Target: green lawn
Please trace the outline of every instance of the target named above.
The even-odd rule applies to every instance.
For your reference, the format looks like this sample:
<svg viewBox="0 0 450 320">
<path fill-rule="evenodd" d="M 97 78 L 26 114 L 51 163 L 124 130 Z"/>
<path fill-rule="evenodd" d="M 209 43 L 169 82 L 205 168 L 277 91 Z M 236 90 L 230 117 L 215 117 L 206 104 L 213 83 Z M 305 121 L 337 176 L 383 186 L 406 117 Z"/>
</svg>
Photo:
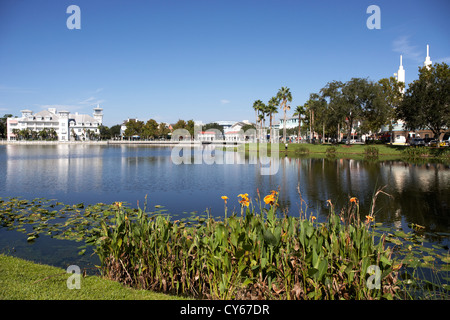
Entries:
<svg viewBox="0 0 450 320">
<path fill-rule="evenodd" d="M 18 258 L 0 254 L 0 300 L 165 300 L 182 299 L 178 297 L 154 292 L 146 290 L 137 290 L 125 287 L 121 284 L 117 282 L 104 279 L 98 276 L 91 276 L 81 277 L 80 282 L 80 289 L 67 289 L 67 281 L 71 275 L 63 269 L 51 266 L 38 264 Z"/>
<path fill-rule="evenodd" d="M 406 147 L 402 146 L 379 144 L 367 145 L 353 144 L 348 146 L 344 144 L 339 144 L 334 146 L 336 149 L 336 153 L 349 154 L 364 154 L 366 146 L 373 146 L 379 149 L 379 155 L 401 155 L 401 151 Z M 302 148 L 307 148 L 310 153 L 326 153 L 327 149 L 332 146 L 329 144 L 301 144 L 293 143 L 288 145 L 288 152 L 294 152 Z M 280 144 L 279 151 L 285 151 L 284 145 Z"/>
<path fill-rule="evenodd" d="M 379 156 L 392 156 L 397 158 L 401 156 L 401 151 L 405 149 L 405 146 L 395 145 L 376 144 L 372 145 L 365 145 L 353 144 L 348 146 L 344 144 L 333 145 L 336 149 L 336 155 L 349 156 L 365 155 L 365 148 L 368 146 L 375 146 L 379 152 Z M 302 154 L 306 154 L 313 155 L 315 154 L 324 156 L 327 152 L 327 149 L 331 147 L 331 144 L 325 144 L 293 143 L 289 143 L 287 151 L 288 155 L 293 156 Z M 279 143 L 278 148 L 280 153 L 283 154 L 286 152 L 284 143 Z M 251 143 L 245 145 L 246 151 L 250 150 L 249 149 L 249 145 L 255 145 Z M 268 144 L 268 151 L 270 155 L 271 144 Z"/>
</svg>

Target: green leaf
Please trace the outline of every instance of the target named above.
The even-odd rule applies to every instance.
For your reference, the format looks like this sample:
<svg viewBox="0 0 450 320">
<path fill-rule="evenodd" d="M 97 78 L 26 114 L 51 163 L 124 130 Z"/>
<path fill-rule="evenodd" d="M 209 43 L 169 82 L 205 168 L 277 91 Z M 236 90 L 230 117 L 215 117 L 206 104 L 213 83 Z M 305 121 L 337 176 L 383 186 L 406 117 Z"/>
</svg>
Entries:
<svg viewBox="0 0 450 320">
<path fill-rule="evenodd" d="M 266 229 L 263 234 L 264 239 L 269 245 L 274 246 L 277 244 L 277 241 L 275 237 L 270 230 Z"/>
<path fill-rule="evenodd" d="M 318 269 L 318 275 L 317 280 L 320 281 L 321 281 L 322 277 L 324 276 L 326 272 L 328 267 L 328 263 L 326 259 L 322 259 L 319 264 Z"/>
</svg>

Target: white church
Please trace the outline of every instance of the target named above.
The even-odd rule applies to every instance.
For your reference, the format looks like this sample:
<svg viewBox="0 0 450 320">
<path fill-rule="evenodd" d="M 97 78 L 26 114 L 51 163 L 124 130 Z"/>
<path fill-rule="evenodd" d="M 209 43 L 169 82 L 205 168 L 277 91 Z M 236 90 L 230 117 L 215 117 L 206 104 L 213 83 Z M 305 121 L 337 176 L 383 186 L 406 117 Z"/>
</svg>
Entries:
<svg viewBox="0 0 450 320">
<path fill-rule="evenodd" d="M 72 114 L 68 111 L 57 111 L 55 107 L 35 113 L 31 110 L 26 109 L 21 111 L 22 117 L 11 117 L 7 119 L 7 141 L 14 141 L 19 140 L 18 132 L 29 129 L 30 132 L 38 133 L 45 129 L 56 133 L 57 141 L 84 141 L 88 140 L 95 135 L 99 135 L 99 126 L 101 126 L 103 121 L 103 109 L 98 105 L 93 109 L 94 111 L 92 116 L 85 114 L 78 114 L 78 112 Z"/>
<path fill-rule="evenodd" d="M 427 138 L 432 136 L 430 130 L 420 130 L 416 132 L 411 132 L 407 131 L 404 127 L 404 122 L 401 120 L 397 120 L 397 122 L 393 124 L 393 132 L 392 143 L 403 144 L 407 142 L 408 137 L 414 137 L 419 136 L 422 138 Z M 405 70 L 402 64 L 402 55 L 400 55 L 400 65 L 398 71 L 394 74 L 398 82 L 402 82 L 406 86 Z M 423 65 L 428 68 L 432 65 L 432 62 L 429 55 L 429 45 L 427 45 L 427 54 L 424 61 Z M 383 132 L 389 132 L 389 127 L 385 125 L 382 129 Z M 402 90 L 403 95 L 405 92 L 405 86 Z"/>
</svg>

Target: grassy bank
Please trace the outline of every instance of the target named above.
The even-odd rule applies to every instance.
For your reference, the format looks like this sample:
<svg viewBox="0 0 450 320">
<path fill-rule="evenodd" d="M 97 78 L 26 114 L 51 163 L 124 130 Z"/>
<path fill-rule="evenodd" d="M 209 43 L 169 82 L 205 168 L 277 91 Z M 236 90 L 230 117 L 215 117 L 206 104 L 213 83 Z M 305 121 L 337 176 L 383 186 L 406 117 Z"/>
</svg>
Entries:
<svg viewBox="0 0 450 320">
<path fill-rule="evenodd" d="M 64 269 L 58 268 L 51 266 L 38 264 L 18 258 L 0 254 L 0 300 L 106 300 L 139 300 L 143 299 L 150 300 L 156 300 L 179 299 L 178 297 L 157 293 L 147 290 L 138 290 L 126 287 L 117 282 L 106 279 L 96 276 L 91 276 L 81 277 L 80 284 L 80 289 L 68 289 L 67 285 L 67 281 L 70 276 Z"/>
<path fill-rule="evenodd" d="M 349 145 L 341 144 L 333 145 L 329 144 L 289 143 L 286 150 L 285 144 L 281 143 L 276 146 L 281 157 L 286 155 L 292 157 L 304 156 L 313 157 L 324 157 L 349 158 L 360 160 L 364 159 L 379 160 L 409 160 L 428 159 L 450 161 L 450 148 L 413 147 L 400 145 L 376 144 L 371 144 L 367 145 L 361 144 L 353 144 Z M 259 150 L 260 146 L 253 143 L 243 145 L 247 154 L 251 150 Z M 273 148 L 271 144 L 267 144 L 267 154 L 270 155 Z M 237 151 L 237 147 L 227 147 L 227 150 L 233 150 Z"/>
</svg>

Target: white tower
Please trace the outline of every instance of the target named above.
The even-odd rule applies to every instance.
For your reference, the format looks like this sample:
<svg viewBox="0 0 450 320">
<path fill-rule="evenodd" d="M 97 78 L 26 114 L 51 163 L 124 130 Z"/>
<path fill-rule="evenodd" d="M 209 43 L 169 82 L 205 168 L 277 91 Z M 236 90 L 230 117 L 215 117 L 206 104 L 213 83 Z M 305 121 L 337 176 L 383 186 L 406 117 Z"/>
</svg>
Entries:
<svg viewBox="0 0 450 320">
<path fill-rule="evenodd" d="M 103 116 L 103 112 L 102 114 L 103 109 L 99 107 L 99 103 L 95 109 L 94 107 L 94 112 L 93 116 L 95 120 L 100 124 L 98 125 L 102 125 Z"/>
<path fill-rule="evenodd" d="M 424 66 L 428 68 L 429 68 L 430 65 L 432 65 L 432 61 L 430 60 L 429 51 L 429 45 L 427 45 L 427 54 L 426 58 L 424 62 Z"/>
<path fill-rule="evenodd" d="M 402 55 L 400 55 L 400 65 L 397 74 L 397 81 L 399 82 L 403 82 L 404 85 L 406 85 L 405 78 L 405 71 L 402 64 Z M 405 93 L 405 87 L 404 87 L 401 92 L 404 93 Z"/>
</svg>

